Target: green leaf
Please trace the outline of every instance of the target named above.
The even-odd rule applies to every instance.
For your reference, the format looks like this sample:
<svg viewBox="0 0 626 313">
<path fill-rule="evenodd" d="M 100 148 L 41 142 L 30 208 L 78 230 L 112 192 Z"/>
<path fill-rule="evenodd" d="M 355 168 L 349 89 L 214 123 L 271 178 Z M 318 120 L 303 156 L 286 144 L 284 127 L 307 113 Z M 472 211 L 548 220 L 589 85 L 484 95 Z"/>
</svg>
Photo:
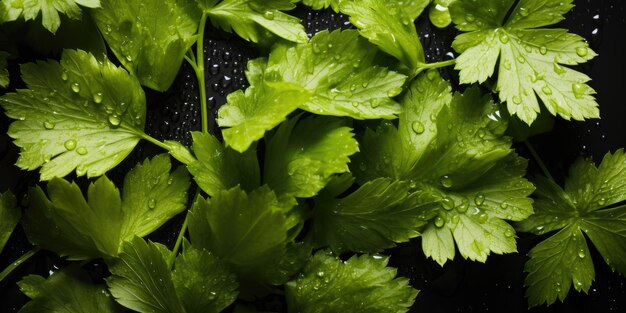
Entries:
<svg viewBox="0 0 626 313">
<path fill-rule="evenodd" d="M 292 89 L 288 84 L 276 84 L 272 87 L 262 82 L 261 85 L 247 87 L 246 92 L 239 90 L 228 95 L 226 104 L 220 107 L 217 122 L 222 127 L 229 127 L 221 130 L 225 143 L 235 151 L 244 152 L 256 141 L 264 137 L 265 132 L 275 127 L 279 124 L 302 103 L 310 97 L 308 93 Z"/>
<path fill-rule="evenodd" d="M 316 195 L 329 181 L 334 174 L 349 172 L 349 156 L 358 151 L 358 143 L 353 137 L 352 129 L 346 126 L 344 121 L 327 117 L 313 117 L 300 120 L 296 117 L 284 123 L 268 141 L 266 149 L 264 176 L 265 182 L 280 197 L 284 196 L 306 198 Z"/>
<path fill-rule="evenodd" d="M 221 190 L 208 200 L 199 199 L 190 212 L 189 225 L 189 232 L 191 240 L 194 246 L 205 249 L 227 263 L 240 279 L 252 280 L 276 284 L 284 283 L 284 277 L 276 277 L 272 271 L 286 254 L 286 246 L 289 241 L 288 232 L 290 228 L 285 210 L 272 191 L 266 187 L 262 187 L 247 194 L 238 187 L 227 190 Z"/>
<path fill-rule="evenodd" d="M 467 0 L 457 0 L 450 7 L 452 17 L 459 30 L 467 32 L 457 36 L 452 47 L 461 54 L 457 59 L 455 69 L 460 70 L 460 82 L 468 84 L 476 82 L 483 82 L 494 74 L 495 64 L 499 61 L 497 89 L 501 101 L 507 103 L 508 111 L 530 125 L 535 120 L 540 109 L 538 97 L 552 115 L 559 115 L 567 120 L 572 119 L 599 118 L 598 106 L 593 96 L 595 91 L 585 83 L 591 80 L 588 76 L 562 65 L 575 65 L 586 62 L 596 56 L 582 37 L 569 33 L 564 29 L 544 29 L 539 27 L 555 24 L 563 19 L 563 15 L 572 7 L 571 0 L 566 1 L 556 0 L 537 1 L 523 0 L 518 2 L 505 22 L 504 18 L 516 1 L 510 0 L 491 0 L 478 2 Z"/>
<path fill-rule="evenodd" d="M 292 10 L 295 6 L 291 0 L 225 0 L 212 7 L 201 6 L 208 15 L 213 24 L 229 32 L 235 32 L 244 39 L 254 42 L 260 42 L 268 37 L 267 31 L 286 40 L 296 42 L 307 42 L 308 38 L 303 26 L 298 18 L 294 17 L 281 11 Z"/>
<path fill-rule="evenodd" d="M 337 31 L 332 32 L 324 31 L 318 33 L 306 44 L 291 45 L 281 44 L 276 45 L 270 54 L 265 74 L 265 80 L 271 83 L 280 82 L 293 84 L 300 90 L 311 95 L 307 101 L 298 105 L 304 110 L 321 115 L 348 116 L 357 119 L 376 119 L 380 118 L 393 119 L 401 110 L 400 106 L 391 99 L 400 93 L 406 77 L 376 64 L 374 59 L 378 51 L 354 30 Z"/>
<path fill-rule="evenodd" d="M 584 234 L 590 239 L 611 269 L 626 274 L 626 205 L 615 206 L 626 200 L 626 154 L 621 149 L 612 154 L 608 152 L 598 168 L 591 160 L 580 159 L 572 166 L 564 188 L 546 179 L 540 179 L 537 184 L 537 199 L 535 203 L 535 214 L 518 224 L 518 229 L 522 231 L 543 234 L 558 230 L 558 232 L 534 247 L 529 253 L 530 259 L 526 264 L 525 270 L 528 274 L 525 281 L 529 305 L 536 306 L 544 303 L 551 304 L 558 298 L 563 301 L 572 285 L 578 291 L 588 291 L 595 275 L 592 261 Z"/>
<path fill-rule="evenodd" d="M 237 290 L 238 284 L 235 278 L 221 262 L 221 261 L 205 250 L 198 250 L 189 245 L 184 247 L 183 253 L 178 256 L 176 260 L 176 267 L 172 274 L 172 279 L 177 293 L 186 313 L 216 313 L 220 312 L 234 302 L 237 297 Z"/>
<path fill-rule="evenodd" d="M 255 149 L 248 149 L 243 154 L 221 144 L 213 135 L 197 132 L 192 132 L 193 142 L 193 150 L 198 160 L 188 165 L 189 170 L 200 188 L 212 197 L 220 191 L 232 188 L 239 185 L 244 191 L 250 191 L 260 186 L 260 171 Z"/>
<path fill-rule="evenodd" d="M 124 185 L 123 198 L 110 180 L 104 176 L 88 186 L 88 199 L 85 199 L 78 185 L 59 178 L 52 179 L 47 186 L 48 195 L 39 187 L 32 188 L 29 194 L 31 204 L 24 217 L 23 224 L 28 237 L 33 243 L 73 260 L 77 260 L 116 256 L 121 248 L 122 242 L 137 236 L 144 236 L 154 231 L 172 217 L 185 209 L 186 199 L 186 191 L 189 186 L 189 179 L 184 169 L 179 169 L 170 174 L 170 163 L 167 155 L 160 155 L 137 166 L 127 174 Z"/>
<path fill-rule="evenodd" d="M 30 63 L 22 65 L 22 77 L 29 89 L 21 89 L 14 93 L 8 93 L 0 98 L 0 104 L 5 110 L 7 116 L 16 120 L 11 124 L 8 133 L 21 150 L 17 164 L 21 169 L 32 170 L 41 167 L 41 180 L 49 180 L 55 177 L 63 177 L 76 169 L 77 176 L 95 177 L 101 175 L 118 164 L 131 152 L 142 136 L 145 120 L 145 96 L 138 82 L 124 70 L 116 67 L 108 60 L 99 61 L 92 55 L 79 50 L 65 50 L 60 61 L 41 61 L 35 64 Z"/>
<path fill-rule="evenodd" d="M 11 191 L 7 191 L 0 194 L 0 251 L 1 253 L 4 247 L 21 217 L 21 211 L 17 205 L 15 197 Z"/>
<path fill-rule="evenodd" d="M 76 20 L 81 19 L 82 12 L 78 5 L 90 8 L 96 8 L 100 7 L 100 0 L 5 0 L 0 5 L 0 22 L 14 21 L 21 17 L 25 20 L 35 20 L 41 11 L 43 26 L 51 32 L 55 34 L 61 23 L 59 13 L 65 14 L 68 18 Z"/>
<path fill-rule="evenodd" d="M 146 1 L 134 0 L 108 0 L 102 2 L 102 8 L 93 11 L 94 20 L 111 49 L 122 65 L 137 77 L 144 86 L 160 91 L 165 91 L 170 87 L 179 70 L 186 52 L 196 40 L 196 34 L 200 18 L 199 12 L 193 1 L 179 0 Z"/>
<path fill-rule="evenodd" d="M 425 0 L 415 1 L 410 1 L 350 0 L 345 0 L 340 3 L 340 11 L 350 16 L 350 22 L 358 27 L 360 34 L 384 51 L 397 59 L 408 68 L 408 73 L 414 73 L 420 65 L 425 62 L 424 52 L 413 21 L 430 2 Z"/>
<path fill-rule="evenodd" d="M 132 241 L 124 243 L 119 259 L 114 259 L 108 263 L 112 276 L 106 279 L 110 291 L 118 303 L 132 310 L 144 313 L 152 312 L 173 313 L 184 313 L 185 309 L 178 298 L 170 272 L 162 253 L 155 243 L 145 241 L 136 236 Z"/>
<path fill-rule="evenodd" d="M 32 299 L 21 308 L 19 312 L 26 313 L 54 312 L 61 313 L 90 312 L 101 312 L 105 313 L 122 312 L 121 308 L 113 301 L 104 285 L 94 284 L 88 274 L 78 266 L 71 265 L 56 272 L 47 278 L 37 275 L 29 275 L 24 277 L 18 284 L 22 292 Z"/>
<path fill-rule="evenodd" d="M 9 53 L 4 51 L 0 51 L 0 87 L 4 88 L 8 87 L 10 81 L 9 80 L 9 73 L 7 67 L 7 59 L 10 55 Z"/>
<path fill-rule="evenodd" d="M 318 197 L 315 205 L 313 221 L 313 235 L 317 244 L 321 246 L 329 246 L 333 251 L 378 252 L 384 249 L 394 247 L 395 243 L 404 242 L 419 235 L 419 229 L 427 223 L 427 212 L 439 206 L 436 197 L 429 203 L 423 199 L 419 199 L 417 194 L 409 195 L 409 184 L 387 178 L 379 178 L 365 184 L 349 195 L 341 199 L 337 199 L 324 193 Z"/>
<path fill-rule="evenodd" d="M 439 205 L 434 213 L 429 211 L 430 221 L 423 231 L 422 246 L 426 255 L 433 258 L 441 265 L 454 257 L 454 239 L 462 256 L 469 259 L 484 262 L 490 253 L 508 253 L 516 251 L 514 231 L 504 220 L 520 221 L 532 213 L 532 201 L 528 196 L 533 192 L 533 186 L 523 178 L 527 163 L 512 152 L 510 139 L 502 135 L 507 125 L 489 97 L 483 97 L 476 88 L 469 89 L 463 94 L 456 94 L 450 103 L 449 85 L 442 80 L 434 70 L 417 77 L 402 101 L 406 111 L 400 117 L 398 128 L 389 123 L 383 122 L 376 132 L 368 130 L 361 142 L 361 153 L 355 156 L 353 172 L 360 184 L 381 177 L 385 177 L 408 182 L 411 189 L 431 196 L 417 198 L 429 206 L 435 196 Z"/>
<path fill-rule="evenodd" d="M 408 279 L 404 278 L 396 278 L 396 269 L 387 267 L 388 257 L 363 255 L 352 257 L 344 262 L 337 258 L 324 252 L 318 252 L 309 261 L 299 278 L 286 284 L 286 295 L 289 312 L 300 312 L 304 313 L 325 312 L 407 312 L 413 303 L 418 291 L 410 287 Z"/>
<path fill-rule="evenodd" d="M 336 12 L 338 12 L 340 4 L 343 0 L 302 0 L 303 4 L 310 7 L 315 10 L 319 10 L 324 9 L 330 7 Z"/>
</svg>

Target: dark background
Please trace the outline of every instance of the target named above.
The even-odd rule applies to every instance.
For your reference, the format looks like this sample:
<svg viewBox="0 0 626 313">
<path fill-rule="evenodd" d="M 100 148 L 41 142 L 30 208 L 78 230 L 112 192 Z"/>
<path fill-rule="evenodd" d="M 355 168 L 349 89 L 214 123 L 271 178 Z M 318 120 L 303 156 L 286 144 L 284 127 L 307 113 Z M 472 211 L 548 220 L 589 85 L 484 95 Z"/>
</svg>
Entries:
<svg viewBox="0 0 626 313">
<path fill-rule="evenodd" d="M 523 269 L 526 253 L 544 238 L 526 234 L 519 234 L 518 246 L 519 254 L 492 255 L 485 264 L 466 261 L 459 257 L 442 268 L 433 261 L 425 258 L 421 251 L 419 239 L 386 252 L 391 255 L 391 265 L 398 267 L 399 275 L 409 277 L 413 286 L 421 290 L 411 312 L 569 312 L 626 312 L 626 278 L 612 272 L 590 244 L 597 278 L 587 295 L 571 291 L 565 302 L 528 310 L 524 296 Z M 602 119 L 582 122 L 570 122 L 557 119 L 552 132 L 534 137 L 530 141 L 557 180 L 562 181 L 570 164 L 579 156 L 591 156 L 598 162 L 606 152 L 626 147 L 626 107 L 621 94 L 626 90 L 626 4 L 621 0 L 575 0 L 576 6 L 559 26 L 585 37 L 600 56 L 579 68 L 594 80 L 589 84 L 596 90 Z M 207 85 L 211 117 L 210 124 L 212 131 L 219 136 L 214 120 L 216 112 L 228 93 L 248 86 L 243 73 L 248 60 L 264 54 L 258 47 L 208 25 L 206 32 L 205 46 Z M 183 64 L 182 70 L 171 89 L 164 93 L 146 90 L 148 104 L 147 133 L 159 139 L 174 139 L 190 145 L 189 131 L 200 129 L 197 86 L 195 76 L 187 64 Z M 28 187 L 38 183 L 38 173 L 24 172 L 14 166 L 19 151 L 11 142 L 6 133 L 10 120 L 0 113 L 0 192 L 10 188 L 18 197 L 21 205 L 27 205 L 28 200 L 25 196 Z M 20 277 L 29 274 L 47 275 L 66 263 L 51 253 L 41 252 L 0 284 L 0 312 L 16 312 L 27 299 L 15 286 Z M 451 27 L 443 30 L 432 28 L 424 14 L 416 23 L 430 63 L 454 57 L 450 45 L 456 33 Z M 346 17 L 328 10 L 312 12 L 300 7 L 291 13 L 301 18 L 310 35 L 324 29 L 351 28 Z M 163 152 L 142 141 L 132 154 L 121 164 L 107 175 L 119 184 L 125 173 L 135 164 L 147 156 Z M 19 225 L 0 257 L 0 270 L 31 248 Z M 149 237 L 172 246 L 182 221 L 180 215 Z M 12 87 L 20 87 L 17 63 L 43 58 L 32 51 L 21 49 L 21 57 L 10 64 Z M 268 298 L 257 302 L 258 307 L 283 312 L 284 306 L 278 298 Z M 106 269 L 98 260 L 85 265 L 96 281 L 106 274 Z M 524 147 L 520 146 L 517 151 L 529 157 Z M 450 69 L 446 69 L 448 75 L 454 80 L 455 73 Z M 531 160 L 530 173 L 536 171 L 536 167 Z M 86 179 L 69 177 L 85 184 Z"/>
</svg>

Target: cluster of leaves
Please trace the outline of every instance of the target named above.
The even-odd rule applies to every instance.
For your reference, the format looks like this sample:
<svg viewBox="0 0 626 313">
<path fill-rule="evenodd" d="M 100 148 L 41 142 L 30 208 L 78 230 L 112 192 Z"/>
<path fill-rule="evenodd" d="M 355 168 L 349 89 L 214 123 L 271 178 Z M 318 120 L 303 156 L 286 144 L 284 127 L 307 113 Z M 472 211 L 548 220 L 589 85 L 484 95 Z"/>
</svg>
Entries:
<svg viewBox="0 0 626 313">
<path fill-rule="evenodd" d="M 626 159 L 622 150 L 607 156 L 598 169 L 589 160 L 576 162 L 564 190 L 546 178 L 534 185 L 525 178 L 527 161 L 515 153 L 508 133 L 524 139 L 537 129 L 523 125 L 535 122 L 541 109 L 569 120 L 598 117 L 598 110 L 586 75 L 564 66 L 582 63 L 596 56 L 581 38 L 564 30 L 540 28 L 560 21 L 571 6 L 571 1 L 458 0 L 454 1 L 302 0 L 303 4 L 316 9 L 330 7 L 349 16 L 355 30 L 322 31 L 308 38 L 298 19 L 285 13 L 296 6 L 292 0 L 45 1 L 13 0 L 0 5 L 0 21 L 37 18 L 40 10 L 44 27 L 53 32 L 60 28 L 59 12 L 73 19 L 81 18 L 78 4 L 90 9 L 89 14 L 118 63 L 110 62 L 105 49 L 65 50 L 58 61 L 51 60 L 21 65 L 24 88 L 0 97 L 6 115 L 15 120 L 7 131 L 21 151 L 17 166 L 26 170 L 40 169 L 40 177 L 48 186 L 29 190 L 30 205 L 22 215 L 11 192 L 0 194 L 0 250 L 19 221 L 33 244 L 73 261 L 103 259 L 112 275 L 97 285 L 79 265 L 70 265 L 47 278 L 30 274 L 17 284 L 31 300 L 21 310 L 34 312 L 78 309 L 88 312 L 117 312 L 125 308 L 140 312 L 219 312 L 230 306 L 246 312 L 245 302 L 283 287 L 289 312 L 406 312 L 418 293 L 387 264 L 389 259 L 377 253 L 420 236 L 424 253 L 442 266 L 459 252 L 462 258 L 484 262 L 490 254 L 516 253 L 516 230 L 540 234 L 561 230 L 531 250 L 526 268 L 530 306 L 565 298 L 572 283 L 576 290 L 588 290 L 594 275 L 583 231 L 612 266 L 624 273 L 626 213 L 618 204 L 626 199 Z M 169 89 L 183 61 L 188 61 L 198 77 L 204 114 L 206 109 L 203 37 L 207 20 L 219 28 L 270 48 L 268 56 L 249 61 L 246 73 L 250 87 L 231 93 L 217 115 L 224 142 L 204 130 L 192 133 L 192 147 L 173 141 L 160 141 L 145 134 L 146 100 L 142 86 L 161 91 Z M 427 64 L 414 21 L 430 4 L 429 15 L 435 26 L 444 27 L 453 22 L 461 32 L 452 45 L 460 54 L 457 60 Z M 169 155 L 159 155 L 138 164 L 126 175 L 121 192 L 104 174 L 121 162 L 143 138 L 165 149 L 183 165 L 173 170 Z M 187 215 L 174 249 L 142 239 L 185 210 Z M 490 82 L 502 103 L 473 86 L 455 94 L 435 68 L 455 64 L 462 84 Z M 99 177 L 82 192 L 78 185 L 63 178 L 74 171 L 76 176 Z M 199 189 L 189 204 L 191 176 Z M 1 69 L 0 86 L 8 86 L 8 71 Z M 5 67 L 8 54 L 0 51 L 0 66 Z M 497 77 L 492 78 L 497 63 L 500 67 Z"/>
</svg>

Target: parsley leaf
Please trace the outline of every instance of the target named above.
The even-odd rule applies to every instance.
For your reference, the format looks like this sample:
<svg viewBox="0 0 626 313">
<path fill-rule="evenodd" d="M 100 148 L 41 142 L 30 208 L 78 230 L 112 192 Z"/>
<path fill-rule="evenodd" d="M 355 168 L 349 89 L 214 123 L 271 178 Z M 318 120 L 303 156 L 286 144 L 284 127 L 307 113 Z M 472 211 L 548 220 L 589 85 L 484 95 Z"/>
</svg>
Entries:
<svg viewBox="0 0 626 313">
<path fill-rule="evenodd" d="M 112 276 L 106 279 L 111 292 L 118 302 L 128 308 L 140 312 L 161 312 L 165 313 L 178 312 L 194 313 L 199 312 L 219 312 L 232 303 L 236 297 L 237 283 L 232 275 L 219 260 L 206 251 L 199 250 L 187 245 L 183 252 L 176 258 L 174 271 L 170 271 L 166 259 L 171 253 L 165 246 L 136 237 L 131 241 L 126 242 L 118 258 L 108 262 Z"/>
<path fill-rule="evenodd" d="M 229 189 L 238 185 L 245 191 L 250 191 L 260 186 L 260 171 L 255 149 L 249 149 L 242 153 L 235 151 L 219 142 L 216 138 L 209 134 L 197 132 L 192 132 L 193 142 L 193 150 L 197 160 L 187 166 L 199 187 L 209 195 L 213 196 L 222 190 Z"/>
<path fill-rule="evenodd" d="M 145 1 L 135 0 L 108 0 L 102 2 L 102 7 L 93 11 L 93 17 L 104 38 L 115 55 L 125 68 L 135 75 L 144 86 L 160 91 L 165 91 L 170 87 L 179 70 L 186 52 L 196 40 L 196 34 L 200 18 L 199 13 L 193 1 L 179 0 Z"/>
<path fill-rule="evenodd" d="M 593 95 L 595 91 L 585 83 L 590 80 L 588 76 L 562 65 L 575 65 L 586 62 L 596 56 L 582 37 L 569 33 L 564 29 L 543 29 L 539 27 L 557 23 L 563 19 L 563 15 L 572 7 L 571 0 L 566 1 L 558 0 L 535 1 L 525 0 L 519 1 L 505 22 L 505 16 L 515 2 L 514 0 L 497 0 L 481 1 L 459 0 L 450 5 L 451 16 L 460 31 L 468 32 L 457 36 L 452 47 L 461 54 L 457 59 L 455 68 L 460 71 L 460 83 L 483 82 L 494 73 L 494 68 L 499 58 L 499 65 L 497 88 L 501 101 L 506 102 L 508 110 L 512 115 L 516 114 L 529 125 L 534 121 L 540 108 L 536 95 L 540 98 L 550 113 L 568 119 L 580 120 L 599 117 L 599 112 Z"/>
<path fill-rule="evenodd" d="M 284 123 L 268 141 L 266 149 L 264 176 L 265 182 L 277 195 L 304 198 L 315 196 L 328 182 L 334 174 L 348 172 L 349 156 L 358 151 L 358 143 L 353 137 L 352 128 L 346 126 L 343 120 L 326 117 L 313 117 L 300 120 L 296 117 Z"/>
<path fill-rule="evenodd" d="M 172 278 L 177 294 L 187 313 L 215 313 L 220 312 L 231 304 L 237 297 L 237 290 L 238 285 L 235 278 L 219 260 L 211 254 L 205 250 L 198 250 L 187 244 L 183 249 L 183 253 L 176 258 L 175 269 L 172 273 Z"/>
<path fill-rule="evenodd" d="M 477 88 L 468 89 L 464 94 L 455 94 L 450 103 L 449 85 L 441 79 L 435 71 L 429 71 L 416 79 L 402 100 L 405 111 L 400 117 L 398 128 L 384 121 L 375 133 L 369 129 L 361 142 L 361 153 L 356 156 L 353 170 L 357 178 L 357 182 L 364 183 L 379 177 L 386 177 L 409 182 L 413 189 L 439 197 L 438 213 L 424 229 L 422 243 L 425 254 L 442 265 L 454 256 L 454 240 L 462 257 L 484 262 L 490 252 L 499 253 L 516 252 L 514 230 L 505 220 L 520 221 L 532 213 L 531 200 L 527 197 L 533 192 L 533 186 L 523 178 L 527 162 L 512 152 L 510 139 L 502 135 L 506 128 L 506 122 L 500 118 L 497 106 L 487 97 L 482 96 Z M 431 197 L 421 198 L 428 203 L 432 201 Z"/>
<path fill-rule="evenodd" d="M 9 53 L 4 51 L 0 51 L 0 87 L 5 88 L 9 85 L 9 73 L 7 67 L 7 58 L 8 58 L 10 54 Z"/>
<path fill-rule="evenodd" d="M 409 183 L 385 178 L 380 178 L 366 183 L 354 192 L 341 199 L 336 199 L 325 193 L 321 194 L 316 200 L 313 221 L 313 235 L 317 244 L 321 246 L 329 246 L 333 251 L 378 252 L 384 249 L 393 247 L 398 242 L 406 242 L 411 238 L 416 237 L 420 234 L 418 230 L 427 223 L 426 214 L 438 205 L 438 199 L 432 197 L 430 202 L 420 199 L 417 192 L 409 196 Z M 429 195 L 420 195 L 426 197 Z"/>
<path fill-rule="evenodd" d="M 125 179 L 123 197 L 109 179 L 104 176 L 88 186 L 88 199 L 84 198 L 78 185 L 59 178 L 52 179 L 47 185 L 48 197 L 40 187 L 33 188 L 29 193 L 31 204 L 24 217 L 23 224 L 29 239 L 34 243 L 70 259 L 77 260 L 118 255 L 122 241 L 132 239 L 135 235 L 144 236 L 154 231 L 168 220 L 185 209 L 186 199 L 186 191 L 189 186 L 188 174 L 182 167 L 170 174 L 170 163 L 168 155 L 160 155 L 137 166 L 128 173 Z"/>
<path fill-rule="evenodd" d="M 14 93 L 8 93 L 0 98 L 0 104 L 6 111 L 6 115 L 17 120 L 11 124 L 8 133 L 21 150 L 17 165 L 23 169 L 31 170 L 41 167 L 41 180 L 49 180 L 54 177 L 63 177 L 75 169 L 78 176 L 86 175 L 92 177 L 101 175 L 121 162 L 133 149 L 143 134 L 145 119 L 145 96 L 138 82 L 124 70 L 116 67 L 108 60 L 99 61 L 92 55 L 79 50 L 65 50 L 59 62 L 50 60 L 22 65 L 22 76 L 29 89 L 21 89 Z"/>
<path fill-rule="evenodd" d="M 32 299 L 21 308 L 20 312 L 27 313 L 50 312 L 66 313 L 83 312 L 101 312 L 105 313 L 122 312 L 121 308 L 113 301 L 105 287 L 106 286 L 93 284 L 88 274 L 78 266 L 70 265 L 55 273 L 47 278 L 37 275 L 29 275 L 23 278 L 18 284 L 22 292 Z"/>
<path fill-rule="evenodd" d="M 106 279 L 110 291 L 118 303 L 130 309 L 140 312 L 185 313 L 185 311 L 176 293 L 169 268 L 162 253 L 166 248 L 157 243 L 147 242 L 136 236 L 132 241 L 124 243 L 123 247 L 118 259 L 114 259 L 108 262 L 112 276 Z"/>
<path fill-rule="evenodd" d="M 336 13 L 337 11 L 338 13 L 340 4 L 343 0 L 302 0 L 303 4 L 310 7 L 315 10 L 326 9 L 324 8 L 332 7 L 332 8 Z"/>
<path fill-rule="evenodd" d="M 383 51 L 393 56 L 408 68 L 409 73 L 414 73 L 425 60 L 424 52 L 413 21 L 420 14 L 430 1 L 423 0 L 415 1 L 400 1 L 394 0 L 390 1 L 368 0 L 347 0 L 340 3 L 340 11 L 350 16 L 350 22 L 360 29 L 360 34 L 376 45 Z"/>
<path fill-rule="evenodd" d="M 373 64 L 377 50 L 358 35 L 356 31 L 347 30 L 330 32 L 324 31 L 317 34 L 307 43 L 298 45 L 280 43 L 275 45 L 265 65 L 261 59 L 250 63 L 247 75 L 251 85 L 245 92 L 238 91 L 227 96 L 228 103 L 219 109 L 218 124 L 222 127 L 231 127 L 222 131 L 227 144 L 237 151 L 243 152 L 255 141 L 263 137 L 265 131 L 270 130 L 284 120 L 286 116 L 297 108 L 321 115 L 348 116 L 358 119 L 394 118 L 401 110 L 400 106 L 391 99 L 402 91 L 405 76 Z"/>
<path fill-rule="evenodd" d="M 268 36 L 265 32 L 270 32 L 284 39 L 295 42 L 307 42 L 308 38 L 306 33 L 298 18 L 289 15 L 281 11 L 291 10 L 296 7 L 291 0 L 224 0 L 215 5 L 207 6 L 207 4 L 200 4 L 200 6 L 208 15 L 213 24 L 225 30 L 230 32 L 234 30 L 238 35 L 247 40 L 254 42 L 258 42 Z"/>
<path fill-rule="evenodd" d="M 225 261 L 240 279 L 254 280 L 274 284 L 280 284 L 285 282 L 287 277 L 276 276 L 276 268 L 287 252 L 287 245 L 290 241 L 289 230 L 294 226 L 288 218 L 287 211 L 278 200 L 273 192 L 265 186 L 247 194 L 238 187 L 220 191 L 207 200 L 201 198 L 197 200 L 189 215 L 189 232 L 191 240 L 194 246 L 208 250 L 216 256 Z"/>
<path fill-rule="evenodd" d="M 337 258 L 322 251 L 313 256 L 303 270 L 302 274 L 295 280 L 288 282 L 285 289 L 289 312 L 301 312 L 306 313 L 321 312 L 407 312 L 413 303 L 418 291 L 410 287 L 407 278 L 395 278 L 397 270 L 387 267 L 388 261 L 387 257 L 365 255 L 352 257 L 344 262 Z"/>
<path fill-rule="evenodd" d="M 18 206 L 15 197 L 12 192 L 8 191 L 0 194 L 0 253 L 3 249 L 18 222 L 19 222 L 21 216 L 21 212 Z"/>
<path fill-rule="evenodd" d="M 533 248 L 529 253 L 530 260 L 526 263 L 525 270 L 528 274 L 525 281 L 529 305 L 536 306 L 546 302 L 549 306 L 558 298 L 563 302 L 573 284 L 576 291 L 588 292 L 595 275 L 594 269 L 584 234 L 588 237 L 611 268 L 626 274 L 626 205 L 614 206 L 626 200 L 626 155 L 622 149 L 612 154 L 608 152 L 598 168 L 591 160 L 580 159 L 572 166 L 564 189 L 545 178 L 538 180 L 535 205 L 536 213 L 517 225 L 519 230 L 539 234 L 544 234 L 558 230 L 559 231 Z"/>
<path fill-rule="evenodd" d="M 78 5 L 84 6 L 90 8 L 96 8 L 100 6 L 100 0 L 3 0 L 0 4 L 0 22 L 14 21 L 21 17 L 27 20 L 35 20 L 41 11 L 43 26 L 51 32 L 55 34 L 61 23 L 59 13 L 64 13 L 68 18 L 77 20 L 81 18 L 81 10 Z"/>
</svg>

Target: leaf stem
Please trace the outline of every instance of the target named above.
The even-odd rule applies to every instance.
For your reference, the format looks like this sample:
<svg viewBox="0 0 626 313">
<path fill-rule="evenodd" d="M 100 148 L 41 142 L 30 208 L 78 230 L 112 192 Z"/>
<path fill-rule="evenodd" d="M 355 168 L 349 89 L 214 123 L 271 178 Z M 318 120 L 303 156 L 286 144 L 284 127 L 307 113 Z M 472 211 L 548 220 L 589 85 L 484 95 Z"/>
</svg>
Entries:
<svg viewBox="0 0 626 313">
<path fill-rule="evenodd" d="M 204 46 L 203 41 L 204 37 L 205 27 L 208 15 L 207 13 L 203 13 L 202 17 L 200 21 L 199 30 L 199 35 L 198 39 L 196 43 L 196 62 L 195 71 L 198 81 L 198 86 L 200 94 L 201 121 L 202 125 L 202 133 L 208 133 L 208 112 L 206 90 L 205 76 L 204 53 Z"/>
<path fill-rule="evenodd" d="M 452 60 L 447 60 L 438 62 L 430 63 L 418 63 L 418 67 L 417 65 L 418 70 L 431 69 L 439 68 L 444 67 L 451 66 L 456 64 L 456 60 L 454 59 L 450 59 Z"/>
<path fill-rule="evenodd" d="M 530 143 L 528 140 L 524 140 L 524 143 L 526 147 L 529 151 L 536 162 L 542 171 L 545 176 L 551 181 L 555 183 L 556 183 L 553 177 L 548 170 L 546 166 L 534 148 Z"/>
<path fill-rule="evenodd" d="M 185 217 L 185 219 L 182 226 L 177 238 L 176 242 L 167 264 L 169 264 L 170 268 L 174 265 L 174 262 L 180 248 L 181 247 L 184 236 L 187 230 L 188 224 L 189 215 L 187 210 Z"/>
<path fill-rule="evenodd" d="M 8 266 L 1 272 L 0 273 L 0 282 L 2 281 L 16 269 L 22 264 L 32 257 L 34 255 L 42 249 L 39 247 L 35 247 L 22 255 L 22 256 Z"/>
<path fill-rule="evenodd" d="M 142 132 L 143 133 L 138 133 L 142 139 L 144 139 L 166 150 L 170 151 L 171 149 L 171 147 L 164 143 L 154 138 L 149 135 Z"/>
</svg>

